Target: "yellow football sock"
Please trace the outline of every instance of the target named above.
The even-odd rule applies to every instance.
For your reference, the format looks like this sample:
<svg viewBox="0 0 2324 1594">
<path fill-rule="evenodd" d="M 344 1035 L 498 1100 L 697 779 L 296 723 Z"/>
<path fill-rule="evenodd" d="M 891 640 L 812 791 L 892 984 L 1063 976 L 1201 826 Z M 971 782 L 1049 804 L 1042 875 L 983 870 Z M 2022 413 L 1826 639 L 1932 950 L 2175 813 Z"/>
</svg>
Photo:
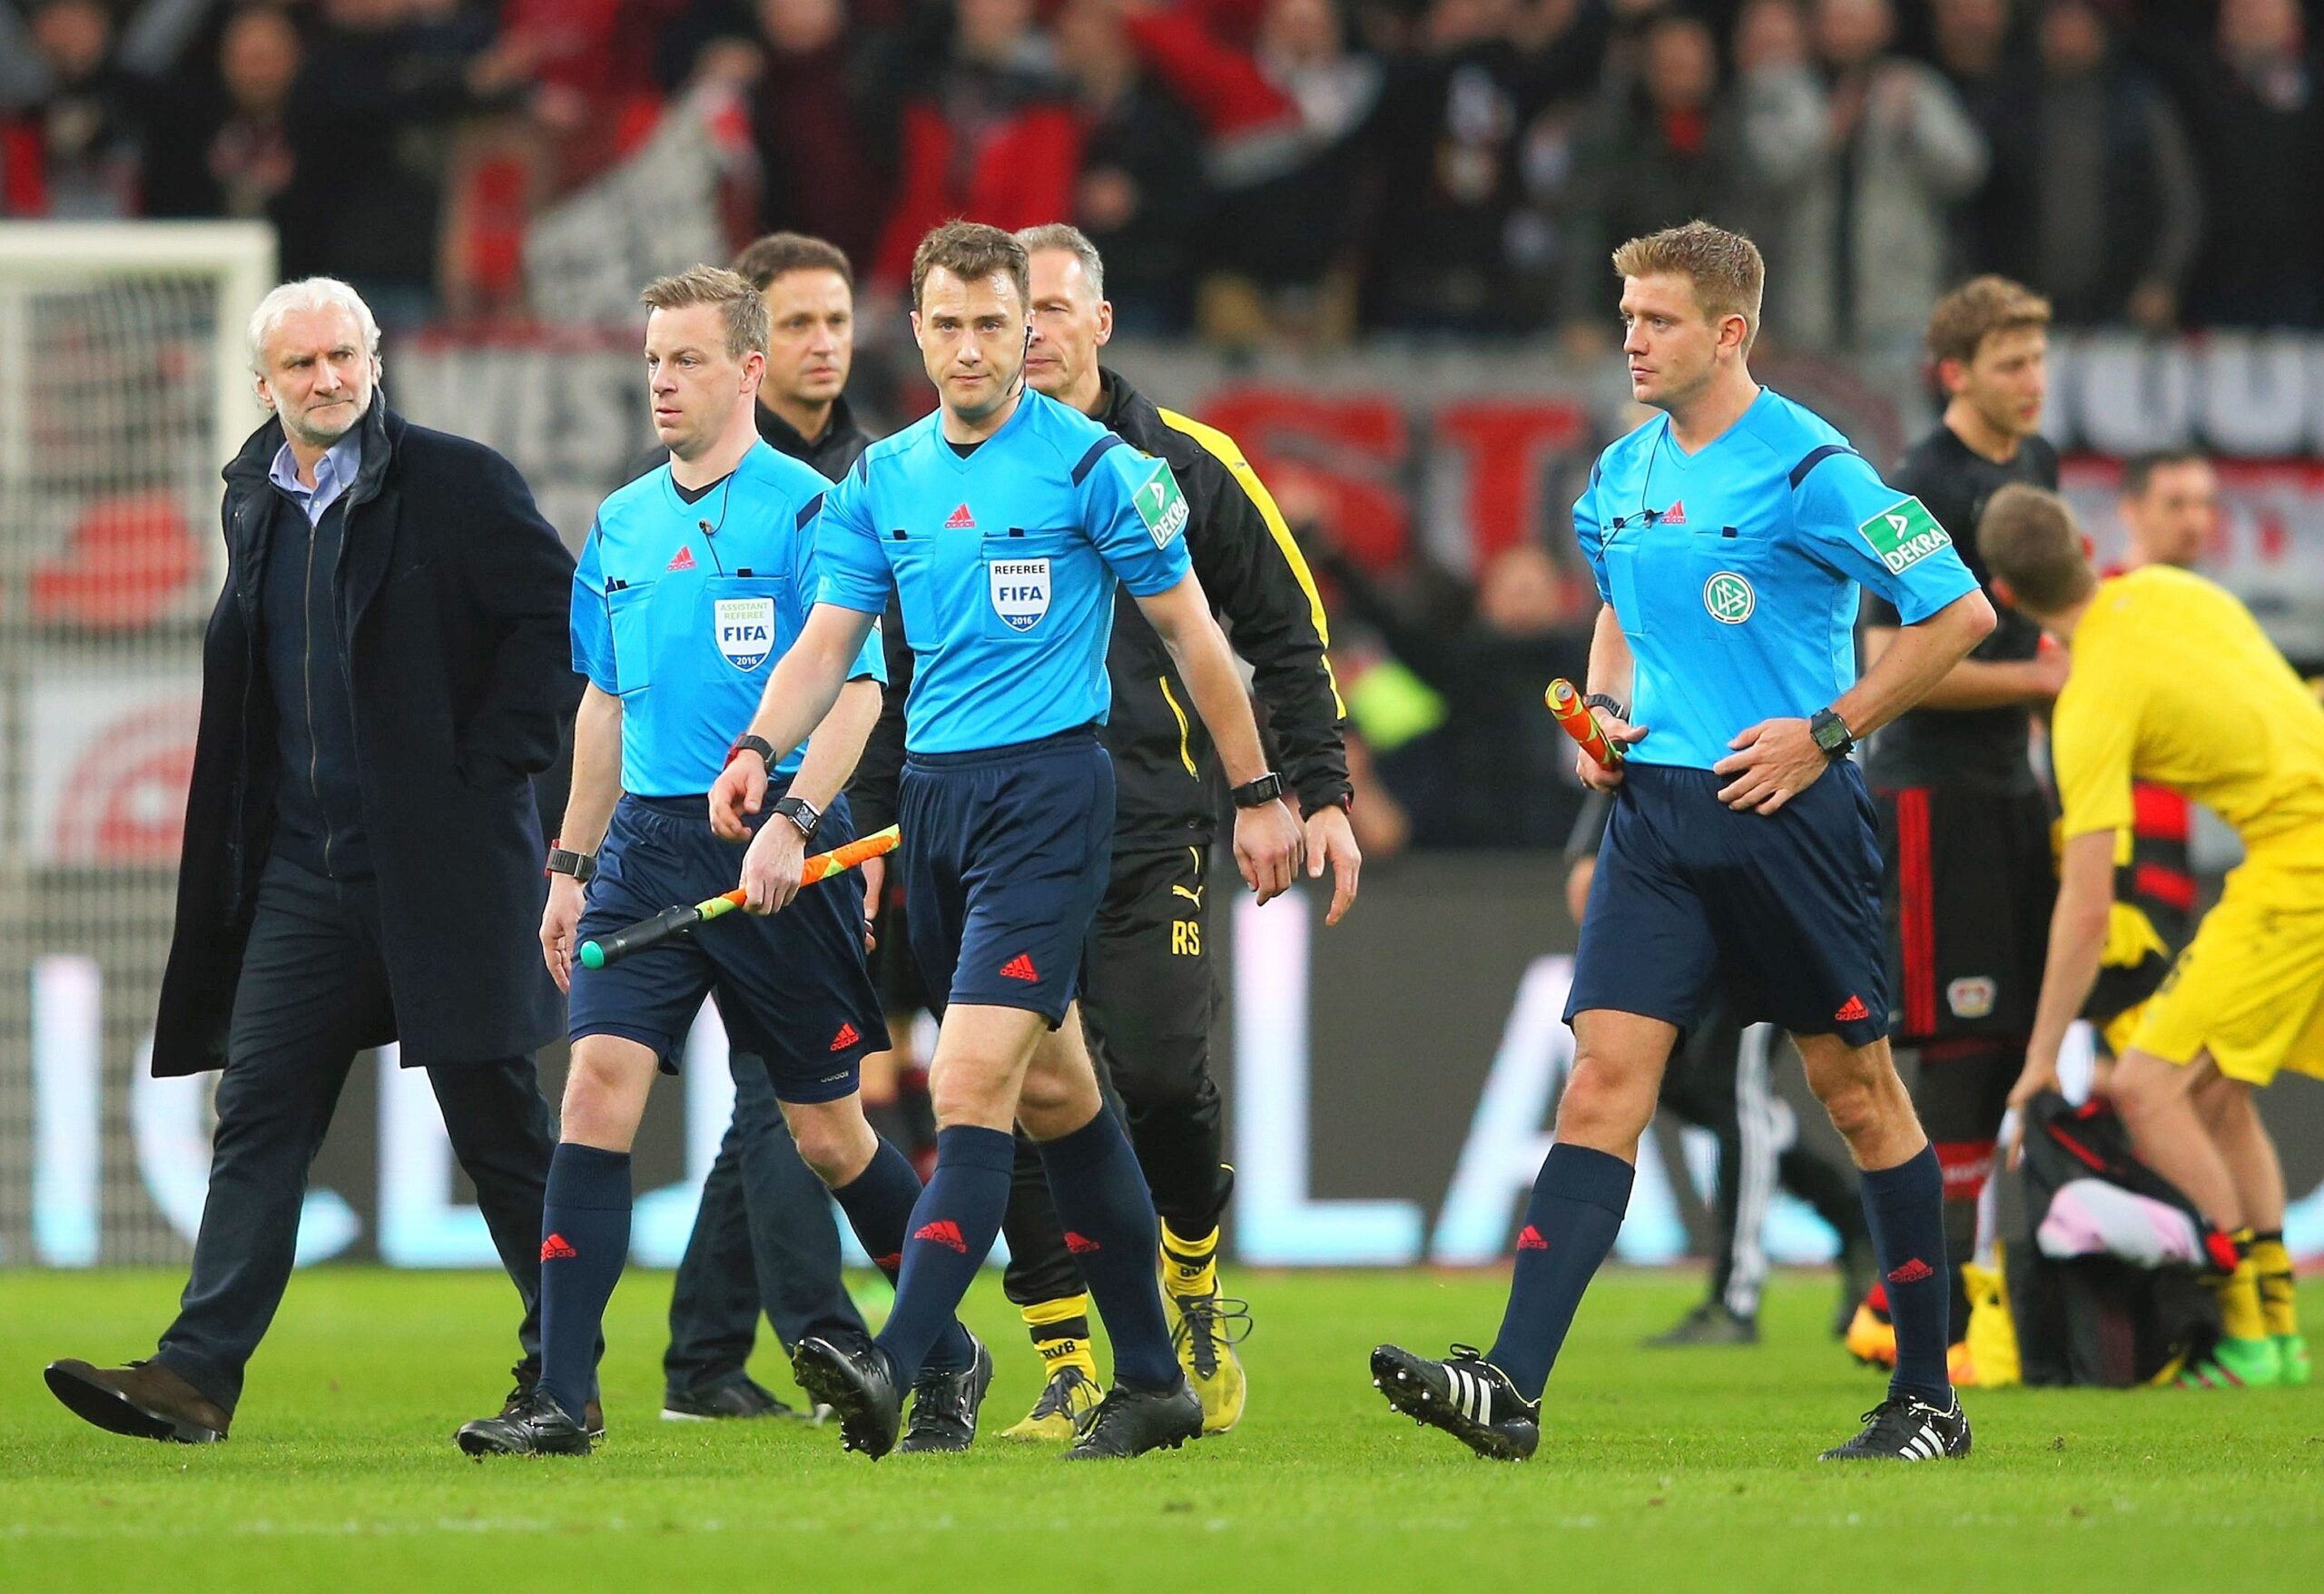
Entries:
<svg viewBox="0 0 2324 1594">
<path fill-rule="evenodd" d="M 1196 1239 L 1182 1238 L 1165 1219 L 1160 1229 L 1166 1285 L 1169 1294 L 1179 1295 L 1202 1295 L 1216 1293 L 1217 1286 L 1216 1254 L 1220 1234 L 1216 1226 Z"/>
<path fill-rule="evenodd" d="M 1045 1378 L 1053 1377 L 1067 1366 L 1078 1367 L 1092 1382 L 1097 1382 L 1097 1369 L 1089 1342 L 1089 1296 L 1086 1292 L 1074 1296 L 1031 1304 L 1019 1309 L 1034 1346 L 1043 1360 Z"/>
<path fill-rule="evenodd" d="M 2292 1262 L 2280 1230 L 2265 1232 L 2256 1235 L 2250 1252 L 2250 1261 L 2256 1273 L 2260 1303 L 2268 1333 L 2278 1337 L 2299 1333 L 2296 1284 Z"/>
<path fill-rule="evenodd" d="M 2225 1335 L 2233 1339 L 2256 1340 L 2269 1337 L 2268 1324 L 2260 1307 L 2257 1269 L 2250 1254 L 2255 1238 L 2250 1229 L 2239 1229 L 2231 1235 L 2240 1258 L 2233 1274 L 2214 1284 Z"/>
</svg>

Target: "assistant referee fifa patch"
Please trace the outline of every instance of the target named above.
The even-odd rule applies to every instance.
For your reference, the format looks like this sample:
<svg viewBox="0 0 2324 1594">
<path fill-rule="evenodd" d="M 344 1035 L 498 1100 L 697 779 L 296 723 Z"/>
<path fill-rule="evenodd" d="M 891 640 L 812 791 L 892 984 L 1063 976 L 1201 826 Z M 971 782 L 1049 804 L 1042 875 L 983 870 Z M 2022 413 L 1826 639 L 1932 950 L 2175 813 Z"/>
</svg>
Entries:
<svg viewBox="0 0 2324 1594">
<path fill-rule="evenodd" d="M 1857 530 L 1892 575 L 1900 573 L 1928 556 L 1951 545 L 1951 538 L 1916 497 L 1906 497 L 1860 524 Z"/>
<path fill-rule="evenodd" d="M 1166 546 L 1183 531 L 1190 512 L 1173 474 L 1167 464 L 1157 462 L 1153 475 L 1134 491 L 1133 504 L 1158 549 Z"/>
<path fill-rule="evenodd" d="M 753 672 L 772 650 L 775 623 L 774 600 L 771 595 L 714 600 L 714 621 L 719 650 L 729 663 L 743 672 Z"/>
</svg>

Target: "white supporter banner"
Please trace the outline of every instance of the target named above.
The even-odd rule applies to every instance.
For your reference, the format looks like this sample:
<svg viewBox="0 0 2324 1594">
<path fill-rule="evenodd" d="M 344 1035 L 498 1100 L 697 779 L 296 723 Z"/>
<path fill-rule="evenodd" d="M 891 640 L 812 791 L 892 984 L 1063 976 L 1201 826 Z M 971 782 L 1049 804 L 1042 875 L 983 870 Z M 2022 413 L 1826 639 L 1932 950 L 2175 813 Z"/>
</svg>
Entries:
<svg viewBox="0 0 2324 1594">
<path fill-rule="evenodd" d="M 722 225 L 718 191 L 723 178 L 748 157 L 747 122 L 733 89 L 706 83 L 670 108 L 645 145 L 613 170 L 531 221 L 523 252 L 529 303 L 539 320 L 562 325 L 627 325 L 638 318 L 638 291 L 651 279 L 705 262 L 723 263 L 731 252 Z"/>
</svg>

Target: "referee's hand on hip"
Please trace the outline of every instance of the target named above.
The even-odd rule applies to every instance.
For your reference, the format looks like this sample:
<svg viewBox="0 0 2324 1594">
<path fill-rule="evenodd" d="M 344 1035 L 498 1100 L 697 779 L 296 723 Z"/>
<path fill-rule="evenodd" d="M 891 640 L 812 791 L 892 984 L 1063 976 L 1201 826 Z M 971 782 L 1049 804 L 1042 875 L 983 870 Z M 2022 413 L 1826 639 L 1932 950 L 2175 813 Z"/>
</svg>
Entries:
<svg viewBox="0 0 2324 1594">
<path fill-rule="evenodd" d="M 1807 719 L 1777 718 L 1760 722 L 1738 733 L 1728 743 L 1735 751 L 1713 765 L 1713 772 L 1731 778 L 1718 793 L 1719 800 L 1732 808 L 1771 814 L 1817 780 L 1828 769 L 1833 759 L 1815 742 Z"/>
<path fill-rule="evenodd" d="M 1601 765 L 1589 752 L 1577 748 L 1576 774 L 1585 787 L 1600 792 L 1612 792 L 1623 782 L 1624 771 L 1620 762 L 1610 768 Z M 1599 724 L 1610 741 L 1619 746 L 1627 748 L 1643 740 L 1649 733 L 1649 727 L 1632 724 L 1601 710 L 1598 712 Z"/>
</svg>

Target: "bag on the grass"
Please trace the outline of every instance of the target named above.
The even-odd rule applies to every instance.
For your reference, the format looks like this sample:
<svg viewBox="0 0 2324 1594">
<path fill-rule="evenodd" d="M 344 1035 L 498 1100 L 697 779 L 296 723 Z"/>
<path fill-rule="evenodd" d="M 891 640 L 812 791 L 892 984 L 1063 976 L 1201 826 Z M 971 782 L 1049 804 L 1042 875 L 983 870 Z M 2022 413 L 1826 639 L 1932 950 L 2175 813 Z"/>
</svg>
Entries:
<svg viewBox="0 0 2324 1594">
<path fill-rule="evenodd" d="M 2045 1093 L 2024 1108 L 2024 1225 L 2009 1244 L 2008 1294 L 2025 1384 L 2125 1387 L 2154 1382 L 2208 1352 L 2221 1333 L 2216 1304 L 2204 1279 L 2234 1268 L 2233 1243 L 2210 1226 L 2184 1195 L 2133 1156 L 2126 1130 L 2110 1107 L 2094 1101 L 2078 1108 L 2055 1093 Z"/>
</svg>

